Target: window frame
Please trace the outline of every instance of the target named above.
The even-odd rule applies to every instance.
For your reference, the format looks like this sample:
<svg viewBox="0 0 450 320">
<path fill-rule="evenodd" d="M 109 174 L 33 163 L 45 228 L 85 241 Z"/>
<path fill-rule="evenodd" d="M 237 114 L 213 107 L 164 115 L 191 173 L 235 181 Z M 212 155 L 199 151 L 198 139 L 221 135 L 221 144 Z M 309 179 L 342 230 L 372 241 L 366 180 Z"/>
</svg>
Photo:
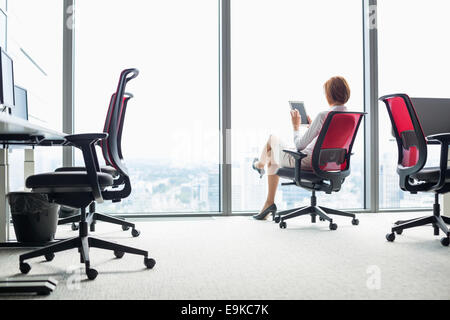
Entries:
<svg viewBox="0 0 450 320">
<path fill-rule="evenodd" d="M 377 20 L 377 0 L 361 0 L 361 15 L 363 31 L 362 48 L 363 52 L 364 88 L 364 111 L 367 115 L 364 121 L 364 203 L 364 208 L 353 211 L 361 213 L 428 211 L 426 209 L 404 208 L 384 210 L 380 209 L 379 180 L 379 152 L 378 135 L 379 131 L 378 110 L 378 33 L 376 24 Z M 231 62 L 231 0 L 218 0 L 219 10 L 219 24 L 218 29 L 219 35 L 220 101 L 220 157 L 221 161 L 220 178 L 220 202 L 219 213 L 203 214 L 184 214 L 172 213 L 152 215 L 132 214 L 122 215 L 126 217 L 140 218 L 157 217 L 182 217 L 233 216 L 247 216 L 254 213 L 232 213 L 232 199 L 231 130 L 232 126 L 231 119 L 232 108 L 231 101 Z M 64 0 L 64 22 L 63 85 L 63 130 L 67 133 L 73 133 L 74 125 L 74 81 L 75 47 L 74 38 L 75 28 L 68 28 L 66 22 L 73 17 L 76 0 Z M 70 148 L 66 148 L 63 154 L 63 161 L 65 166 L 74 165 L 74 151 Z"/>
</svg>

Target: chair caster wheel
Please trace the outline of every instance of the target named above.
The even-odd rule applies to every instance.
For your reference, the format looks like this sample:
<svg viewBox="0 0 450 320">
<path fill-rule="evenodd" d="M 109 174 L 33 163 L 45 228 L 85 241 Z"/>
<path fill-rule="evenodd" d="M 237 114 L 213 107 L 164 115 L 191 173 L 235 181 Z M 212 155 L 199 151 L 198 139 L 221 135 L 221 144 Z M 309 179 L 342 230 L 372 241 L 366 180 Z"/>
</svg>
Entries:
<svg viewBox="0 0 450 320">
<path fill-rule="evenodd" d="M 73 222 L 71 227 L 72 231 L 78 231 L 79 229 L 78 225 L 77 225 L 74 223 Z"/>
<path fill-rule="evenodd" d="M 389 233 L 391 234 L 387 234 L 386 237 L 387 241 L 390 242 L 394 242 L 396 238 L 395 235 L 395 233 Z"/>
<path fill-rule="evenodd" d="M 20 263 L 20 270 L 22 274 L 28 274 L 30 272 L 31 268 L 31 266 L 27 263 L 22 263 L 24 262 Z"/>
<path fill-rule="evenodd" d="M 353 219 L 352 221 L 352 225 L 357 226 L 359 225 L 360 221 L 357 219 Z"/>
<path fill-rule="evenodd" d="M 277 224 L 280 223 L 281 219 L 279 216 L 277 216 L 274 218 L 274 222 Z"/>
<path fill-rule="evenodd" d="M 114 254 L 117 259 L 122 259 L 125 253 L 123 252 L 118 251 L 114 251 Z"/>
<path fill-rule="evenodd" d="M 442 246 L 447 247 L 449 246 L 450 242 L 450 238 L 448 237 L 444 238 L 442 238 L 441 241 Z"/>
<path fill-rule="evenodd" d="M 399 230 L 395 232 L 397 233 L 395 234 L 399 235 L 402 235 L 403 234 L 403 230 Z"/>
<path fill-rule="evenodd" d="M 46 261 L 49 262 L 53 261 L 55 257 L 55 254 L 53 253 L 49 253 L 51 254 L 46 254 L 45 257 Z"/>
<path fill-rule="evenodd" d="M 127 226 L 123 225 L 122 228 L 123 231 L 127 231 L 131 228 L 128 226 Z"/>
<path fill-rule="evenodd" d="M 87 269 L 86 272 L 86 274 L 89 280 L 91 280 L 91 281 L 96 279 L 98 275 L 98 272 L 94 269 Z"/>
<path fill-rule="evenodd" d="M 136 229 L 133 229 L 132 231 L 132 235 L 134 238 L 139 237 L 140 233 L 140 231 Z"/>
<path fill-rule="evenodd" d="M 320 221 L 323 222 L 326 220 L 322 218 L 321 219 L 320 217 Z"/>
<path fill-rule="evenodd" d="M 150 258 L 144 258 L 144 263 L 147 269 L 153 269 L 156 264 L 156 261 L 154 259 Z"/>
<path fill-rule="evenodd" d="M 338 225 L 334 223 L 331 223 L 330 226 L 330 230 L 333 231 L 337 230 L 338 229 Z"/>
<path fill-rule="evenodd" d="M 280 228 L 282 229 L 286 229 L 287 227 L 287 223 L 283 221 L 281 222 L 280 223 Z"/>
</svg>

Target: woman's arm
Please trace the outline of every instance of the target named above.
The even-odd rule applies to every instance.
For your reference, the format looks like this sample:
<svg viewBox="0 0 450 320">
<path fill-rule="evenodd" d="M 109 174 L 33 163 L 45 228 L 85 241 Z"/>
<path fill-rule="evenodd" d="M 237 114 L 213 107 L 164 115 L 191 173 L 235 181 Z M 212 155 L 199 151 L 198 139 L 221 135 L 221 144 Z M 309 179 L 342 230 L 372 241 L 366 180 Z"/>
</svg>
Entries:
<svg viewBox="0 0 450 320">
<path fill-rule="evenodd" d="M 310 126 L 305 134 L 302 136 L 299 130 L 295 130 L 296 128 L 294 127 L 294 142 L 297 149 L 297 150 L 301 151 L 305 149 L 315 138 L 319 136 L 320 133 L 324 123 L 325 118 L 324 118 L 322 112 L 314 121 Z"/>
</svg>

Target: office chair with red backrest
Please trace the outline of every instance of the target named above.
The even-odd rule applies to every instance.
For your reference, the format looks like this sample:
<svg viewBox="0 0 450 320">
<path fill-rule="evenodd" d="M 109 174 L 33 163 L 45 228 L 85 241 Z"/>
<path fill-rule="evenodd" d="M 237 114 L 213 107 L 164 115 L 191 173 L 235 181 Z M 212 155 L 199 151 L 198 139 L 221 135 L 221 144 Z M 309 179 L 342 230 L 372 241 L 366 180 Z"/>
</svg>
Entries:
<svg viewBox="0 0 450 320">
<path fill-rule="evenodd" d="M 113 188 L 120 188 L 124 183 L 123 177 L 119 173 L 112 164 L 108 150 L 108 142 L 112 136 L 116 137 L 118 146 L 121 146 L 122 135 L 123 131 L 125 116 L 128 104 L 133 95 L 129 93 L 125 93 L 125 89 L 128 82 L 138 76 L 139 72 L 137 69 L 126 69 L 121 73 L 116 93 L 112 95 L 105 122 L 104 128 L 104 132 L 110 136 L 104 141 L 99 142 L 106 165 L 101 167 L 101 171 L 114 177 L 114 184 Z M 94 201 L 89 208 L 89 212 L 94 214 L 92 222 L 90 226 L 90 231 L 94 233 L 97 220 L 104 222 L 122 226 L 122 230 L 126 231 L 131 228 L 133 237 L 138 237 L 141 233 L 136 228 L 135 224 L 128 222 L 123 219 L 118 218 L 96 212 L 96 205 Z M 81 215 L 77 214 L 67 218 L 60 219 L 58 224 L 61 225 L 72 223 L 72 230 L 75 231 L 79 229 L 76 223 Z M 56 170 L 56 172 L 86 171 L 85 167 L 64 167 Z M 114 111 L 118 109 L 123 116 L 113 119 Z M 119 131 L 117 135 L 112 134 L 112 128 Z M 123 198 L 113 199 L 113 202 L 120 202 Z M 121 147 L 119 147 L 119 155 L 123 158 Z M 118 121 L 117 123 L 112 121 Z"/>
<path fill-rule="evenodd" d="M 283 229 L 287 227 L 286 220 L 305 215 L 310 215 L 314 224 L 318 215 L 320 220 L 330 222 L 330 230 L 336 230 L 337 226 L 327 214 L 349 217 L 353 218 L 352 225 L 358 225 L 359 221 L 354 214 L 344 212 L 328 208 L 317 206 L 316 191 L 322 191 L 328 194 L 335 192 L 339 192 L 344 181 L 350 174 L 350 162 L 352 154 L 352 149 L 362 120 L 365 114 L 357 112 L 330 112 L 324 124 L 314 149 L 312 156 L 312 170 L 305 170 L 301 168 L 301 161 L 308 156 L 300 152 L 286 150 L 284 151 L 294 157 L 295 161 L 295 168 L 280 168 L 276 174 L 283 178 L 292 180 L 295 182 L 282 185 L 294 185 L 312 191 L 311 206 L 289 210 L 278 214 L 274 220 Z"/>
<path fill-rule="evenodd" d="M 110 129 L 111 136 L 108 138 L 108 133 L 75 135 L 66 137 L 68 145 L 82 149 L 85 165 L 85 171 L 56 172 L 31 176 L 26 180 L 26 186 L 37 193 L 47 194 L 50 201 L 58 204 L 80 209 L 81 213 L 79 219 L 79 236 L 74 238 L 58 242 L 49 246 L 20 256 L 20 271 L 25 274 L 30 273 L 31 267 L 26 261 L 33 258 L 44 256 L 47 261 L 52 261 L 56 253 L 77 248 L 80 254 L 81 263 L 85 264 L 87 277 L 93 281 L 99 273 L 91 267 L 89 252 L 91 248 L 95 248 L 113 251 L 116 258 L 121 259 L 125 253 L 143 256 L 146 269 L 152 269 L 157 262 L 150 257 L 147 251 L 121 245 L 89 236 L 89 227 L 97 213 L 91 212 L 87 213 L 85 209 L 93 203 L 126 198 L 131 194 L 131 182 L 124 161 L 123 157 L 119 156 L 119 142 L 120 122 L 124 117 L 124 104 L 121 98 L 124 94 L 123 86 L 119 89 L 114 101 L 115 107 L 111 114 Z M 113 178 L 110 174 L 102 172 L 98 160 L 95 145 L 101 140 L 105 141 L 111 163 L 123 182 L 119 188 L 115 186 Z"/>
<path fill-rule="evenodd" d="M 446 237 L 441 240 L 442 246 L 448 246 L 450 237 L 449 229 L 446 224 L 450 224 L 450 218 L 441 216 L 440 212 L 439 195 L 450 192 L 450 171 L 448 168 L 448 158 L 450 139 L 450 133 L 445 133 L 431 136 L 426 138 L 423 132 L 421 125 L 414 107 L 408 95 L 404 94 L 396 94 L 383 97 L 379 99 L 385 103 L 392 125 L 394 134 L 397 142 L 399 155 L 397 171 L 400 178 L 400 187 L 403 191 L 415 194 L 419 192 L 435 192 L 435 202 L 433 210 L 433 216 L 425 217 L 407 221 L 403 221 L 397 222 L 391 233 L 385 237 L 390 242 L 395 241 L 395 234 L 401 235 L 404 230 L 426 225 L 430 224 L 434 227 L 434 235 L 439 236 L 441 229 Z M 440 168 L 424 168 L 426 164 L 428 151 L 427 144 L 441 144 Z"/>
</svg>

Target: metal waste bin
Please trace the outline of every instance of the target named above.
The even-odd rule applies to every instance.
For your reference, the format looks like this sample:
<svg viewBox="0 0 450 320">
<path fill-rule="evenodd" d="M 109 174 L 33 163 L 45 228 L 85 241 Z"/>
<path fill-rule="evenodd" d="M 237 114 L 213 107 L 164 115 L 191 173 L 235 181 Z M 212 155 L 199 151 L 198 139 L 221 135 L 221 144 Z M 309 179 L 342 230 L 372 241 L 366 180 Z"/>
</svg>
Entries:
<svg viewBox="0 0 450 320">
<path fill-rule="evenodd" d="M 69 207 L 65 206 L 61 206 L 59 212 L 59 218 L 62 219 L 71 217 L 77 215 L 81 213 L 81 211 L 80 209 L 76 209 Z"/>
<path fill-rule="evenodd" d="M 23 243 L 45 243 L 53 241 L 54 239 L 58 223 L 58 215 L 60 206 L 49 202 L 47 195 L 23 192 L 16 192 L 8 194 L 8 198 L 11 210 L 11 214 L 17 241 Z"/>
</svg>

